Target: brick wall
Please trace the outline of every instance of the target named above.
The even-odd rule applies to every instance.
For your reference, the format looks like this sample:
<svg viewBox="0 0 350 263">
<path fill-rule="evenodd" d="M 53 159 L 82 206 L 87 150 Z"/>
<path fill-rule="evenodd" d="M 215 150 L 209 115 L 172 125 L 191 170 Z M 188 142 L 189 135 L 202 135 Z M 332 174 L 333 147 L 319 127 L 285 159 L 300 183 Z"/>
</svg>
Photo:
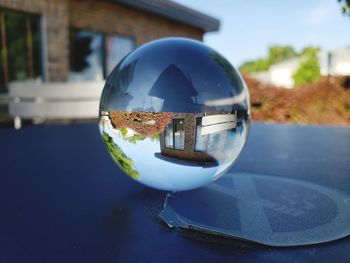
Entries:
<svg viewBox="0 0 350 263">
<path fill-rule="evenodd" d="M 73 0 L 69 0 L 69 7 L 70 13 L 69 22 L 71 26 L 79 28 L 88 28 L 92 30 L 112 34 L 118 34 L 135 37 L 137 45 L 139 45 L 154 39 L 171 36 L 182 36 L 202 40 L 203 32 L 202 30 L 169 20 L 165 18 L 144 12 L 125 6 L 99 1 L 87 0 L 83 1 Z"/>
<path fill-rule="evenodd" d="M 60 0 L 56 1 L 52 0 L 0 0 L 0 7 L 32 13 L 41 14 L 43 18 L 45 26 L 46 56 L 46 65 L 47 77 L 49 81 L 63 81 L 67 80 L 69 73 L 69 27 L 82 28 L 109 34 L 117 34 L 131 36 L 136 40 L 137 46 L 154 39 L 171 36 L 182 36 L 202 40 L 203 31 L 193 27 L 144 12 L 128 7 L 102 1 L 90 0 Z"/>
</svg>

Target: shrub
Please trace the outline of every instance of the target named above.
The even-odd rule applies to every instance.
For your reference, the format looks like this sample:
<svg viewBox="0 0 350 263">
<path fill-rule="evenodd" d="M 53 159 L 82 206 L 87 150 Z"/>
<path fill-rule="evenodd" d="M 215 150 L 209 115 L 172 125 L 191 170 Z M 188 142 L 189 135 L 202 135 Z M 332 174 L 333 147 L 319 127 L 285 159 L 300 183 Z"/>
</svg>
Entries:
<svg viewBox="0 0 350 263">
<path fill-rule="evenodd" d="M 317 51 L 316 49 L 311 49 L 304 55 L 306 56 L 306 60 L 300 64 L 300 65 L 293 75 L 294 84 L 295 86 L 299 86 L 317 81 L 321 78 L 319 60 L 318 62 Z"/>
</svg>

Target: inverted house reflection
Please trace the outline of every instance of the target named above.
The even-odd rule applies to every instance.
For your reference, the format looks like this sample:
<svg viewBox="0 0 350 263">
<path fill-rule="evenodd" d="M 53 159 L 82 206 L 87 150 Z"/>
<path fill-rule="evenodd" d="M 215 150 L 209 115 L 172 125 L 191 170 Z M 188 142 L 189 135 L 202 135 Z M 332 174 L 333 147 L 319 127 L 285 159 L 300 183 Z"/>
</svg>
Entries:
<svg viewBox="0 0 350 263">
<path fill-rule="evenodd" d="M 113 126 L 113 130 L 117 129 L 121 131 L 126 128 L 132 132 L 133 137 L 123 136 L 124 140 L 132 142 L 136 139 L 149 138 L 155 138 L 160 147 L 160 152 L 155 152 L 154 156 L 160 160 L 176 164 L 188 166 L 214 167 L 225 161 L 225 150 L 232 141 L 232 136 L 236 131 L 237 125 L 239 125 L 236 112 L 232 114 L 224 113 L 187 113 L 165 112 L 161 113 L 143 112 L 134 112 L 130 113 L 124 112 L 109 112 L 107 117 Z"/>
<path fill-rule="evenodd" d="M 225 146 L 229 139 L 229 133 L 236 128 L 237 122 L 237 114 L 199 113 L 195 114 L 191 113 L 173 113 L 173 119 L 167 126 L 164 132 L 160 134 L 160 143 L 161 153 L 155 153 L 155 157 L 156 157 L 162 160 L 182 165 L 194 166 L 211 167 L 218 166 L 220 161 L 224 159 L 223 153 Z"/>
</svg>

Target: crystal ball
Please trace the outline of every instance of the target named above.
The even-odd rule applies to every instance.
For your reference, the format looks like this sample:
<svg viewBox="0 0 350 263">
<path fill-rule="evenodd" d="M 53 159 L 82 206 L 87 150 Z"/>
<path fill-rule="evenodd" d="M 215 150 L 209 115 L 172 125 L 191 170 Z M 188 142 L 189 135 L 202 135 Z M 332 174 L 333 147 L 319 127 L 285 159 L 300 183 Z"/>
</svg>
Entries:
<svg viewBox="0 0 350 263">
<path fill-rule="evenodd" d="M 179 191 L 197 188 L 216 180 L 230 168 L 242 150 L 248 134 L 250 110 L 249 95 L 246 85 L 237 71 L 222 55 L 200 42 L 184 38 L 167 38 L 150 42 L 141 46 L 123 58 L 108 77 L 101 97 L 99 127 L 105 145 L 116 165 L 134 180 L 151 187 L 169 191 Z"/>
</svg>

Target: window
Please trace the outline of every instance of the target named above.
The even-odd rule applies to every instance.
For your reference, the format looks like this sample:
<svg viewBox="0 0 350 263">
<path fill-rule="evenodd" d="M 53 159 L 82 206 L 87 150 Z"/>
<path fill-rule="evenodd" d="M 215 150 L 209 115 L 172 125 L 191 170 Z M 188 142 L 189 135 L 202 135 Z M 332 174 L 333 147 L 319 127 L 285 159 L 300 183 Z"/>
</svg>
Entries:
<svg viewBox="0 0 350 263">
<path fill-rule="evenodd" d="M 72 29 L 70 36 L 70 67 L 71 69 L 70 80 L 84 81 L 93 80 L 103 80 L 103 35 L 86 30 L 76 30 Z"/>
<path fill-rule="evenodd" d="M 183 150 L 184 148 L 185 138 L 185 134 L 184 119 L 175 119 L 166 127 L 165 132 L 165 147 L 170 148 Z"/>
<path fill-rule="evenodd" d="M 0 42 L 1 46 L 0 63 L 0 92 L 6 92 L 6 87 L 8 83 L 12 81 L 35 80 L 42 80 L 41 52 L 40 23 L 40 17 L 37 15 L 28 14 L 20 12 L 6 11 L 0 10 Z"/>
<path fill-rule="evenodd" d="M 173 124 L 171 121 L 166 128 L 165 131 L 165 147 L 169 148 L 173 148 L 174 144 L 173 141 Z"/>
<path fill-rule="evenodd" d="M 198 117 L 197 119 L 196 117 L 196 128 L 195 145 L 195 151 L 204 151 L 206 150 L 207 140 L 208 135 L 201 135 L 202 127 L 202 117 Z"/>
<path fill-rule="evenodd" d="M 135 47 L 135 42 L 132 38 L 120 36 L 109 36 L 107 37 L 106 38 L 106 71 L 107 75 L 109 75 L 117 64 L 122 60 L 122 58 L 132 51 Z"/>
<path fill-rule="evenodd" d="M 119 36 L 108 36 L 102 33 L 93 32 L 88 30 L 74 29 L 70 29 L 70 70 L 71 68 L 70 80 L 80 81 L 97 80 L 101 80 L 109 75 L 113 69 L 125 55 L 126 55 L 135 48 L 135 41 L 131 38 Z"/>
<path fill-rule="evenodd" d="M 174 139 L 175 149 L 184 149 L 185 133 L 184 124 L 184 120 L 173 120 L 174 128 Z"/>
</svg>

